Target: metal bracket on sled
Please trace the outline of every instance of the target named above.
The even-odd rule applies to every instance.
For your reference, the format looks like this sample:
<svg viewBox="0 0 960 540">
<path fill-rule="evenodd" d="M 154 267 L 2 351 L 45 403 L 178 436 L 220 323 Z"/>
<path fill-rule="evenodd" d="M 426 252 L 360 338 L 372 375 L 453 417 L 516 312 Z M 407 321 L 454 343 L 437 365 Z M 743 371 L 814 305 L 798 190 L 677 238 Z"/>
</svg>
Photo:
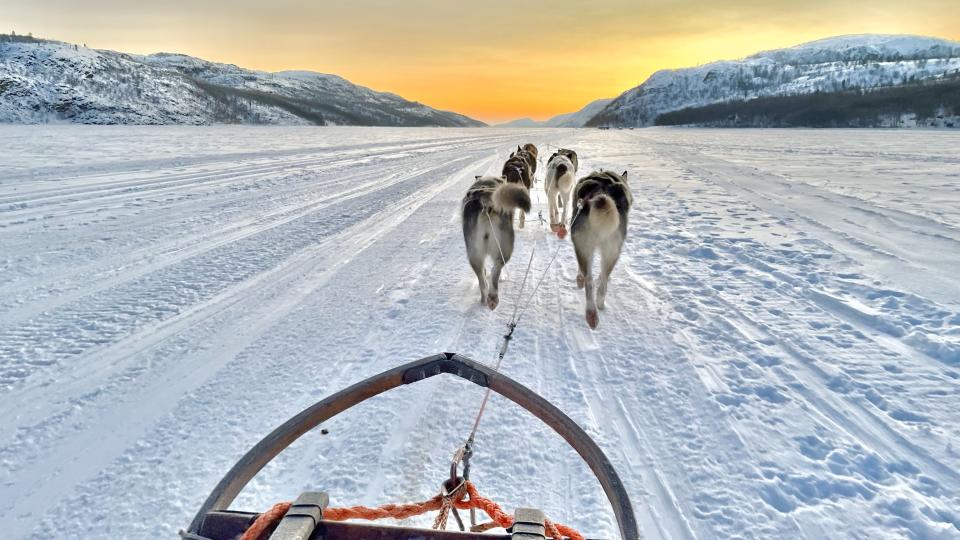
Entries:
<svg viewBox="0 0 960 540">
<path fill-rule="evenodd" d="M 329 396 L 304 410 L 277 428 L 246 453 L 221 480 L 210 494 L 194 518 L 189 528 L 190 534 L 198 532 L 207 513 L 225 510 L 245 486 L 260 470 L 283 450 L 308 431 L 357 404 L 394 388 L 426 379 L 442 373 L 451 374 L 490 389 L 530 412 L 560 435 L 584 460 L 598 480 L 606 495 L 617 520 L 622 540 L 639 540 L 639 531 L 631 503 L 622 482 L 605 454 L 580 426 L 548 401 L 511 378 L 482 364 L 455 353 L 443 353 L 424 358 L 380 373 Z"/>
<path fill-rule="evenodd" d="M 451 374 L 469 381 L 482 387 L 488 387 L 487 375 L 483 372 L 485 367 L 469 359 L 453 353 L 444 353 L 432 357 L 428 357 L 431 361 L 425 363 L 415 362 L 415 366 L 410 367 L 403 372 L 403 384 L 410 384 L 444 373 Z"/>
<path fill-rule="evenodd" d="M 517 508 L 514 515 L 514 522 L 510 529 L 511 535 L 511 540 L 545 540 L 546 536 L 545 519 L 544 513 L 540 510 L 527 508 Z"/>
<path fill-rule="evenodd" d="M 329 496 L 323 492 L 304 492 L 292 504 L 290 508 L 271 535 L 269 540 L 309 540 L 317 526 L 321 522 L 323 510 L 329 505 Z"/>
</svg>

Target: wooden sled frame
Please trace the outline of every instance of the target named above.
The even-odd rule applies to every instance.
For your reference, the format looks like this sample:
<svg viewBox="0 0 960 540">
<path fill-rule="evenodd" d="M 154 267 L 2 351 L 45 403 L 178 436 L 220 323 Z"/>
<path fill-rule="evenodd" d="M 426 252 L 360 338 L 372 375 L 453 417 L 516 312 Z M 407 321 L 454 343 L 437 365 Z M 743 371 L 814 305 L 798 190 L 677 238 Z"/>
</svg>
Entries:
<svg viewBox="0 0 960 540">
<path fill-rule="evenodd" d="M 399 386 L 415 383 L 442 373 L 454 375 L 496 392 L 533 414 L 560 435 L 585 461 L 599 481 L 616 517 L 622 540 L 638 540 L 640 536 L 633 509 L 622 482 L 608 459 L 599 447 L 575 422 L 546 400 L 516 381 L 499 372 L 456 353 L 442 353 L 414 361 L 378 374 L 329 396 L 304 410 L 277 428 L 248 451 L 217 484 L 197 513 L 189 527 L 188 533 L 197 535 L 209 513 L 222 514 L 251 479 L 267 464 L 302 435 L 324 422 L 359 403 Z"/>
</svg>

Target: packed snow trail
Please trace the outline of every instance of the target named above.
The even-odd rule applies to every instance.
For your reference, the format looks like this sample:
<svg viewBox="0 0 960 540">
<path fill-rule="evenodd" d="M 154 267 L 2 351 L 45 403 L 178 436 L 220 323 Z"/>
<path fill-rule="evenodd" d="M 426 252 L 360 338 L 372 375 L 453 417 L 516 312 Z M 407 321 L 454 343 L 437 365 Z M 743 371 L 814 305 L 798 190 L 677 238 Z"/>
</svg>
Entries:
<svg viewBox="0 0 960 540">
<path fill-rule="evenodd" d="M 960 266 L 960 134 L 928 131 L 512 130 L 483 129 L 34 127 L 0 127 L 0 244 L 0 521 L 10 538 L 173 538 L 226 470 L 257 440 L 304 407 L 360 379 L 429 354 L 450 350 L 492 363 L 533 246 L 532 277 L 547 276 L 518 326 L 502 369 L 560 407 L 596 438 L 624 479 L 646 538 L 960 538 Z M 547 212 L 541 180 L 533 191 L 534 208 L 504 274 L 500 307 L 493 313 L 477 304 L 477 285 L 463 253 L 459 201 L 475 175 L 497 173 L 509 151 L 525 141 L 537 144 L 545 161 L 556 145 L 578 150 L 582 175 L 594 168 L 628 169 L 635 196 L 627 245 L 615 271 L 598 331 L 587 329 L 570 241 L 558 241 L 536 215 Z M 380 396 L 305 436 L 256 478 L 233 506 L 257 511 L 308 489 L 324 489 L 338 506 L 419 500 L 436 492 L 452 452 L 468 432 L 483 391 L 465 382 L 439 377 Z M 532 505 L 594 537 L 615 538 L 616 527 L 599 486 L 575 452 L 532 417 L 494 395 L 477 436 L 473 475 L 480 489 L 508 508 Z"/>
</svg>

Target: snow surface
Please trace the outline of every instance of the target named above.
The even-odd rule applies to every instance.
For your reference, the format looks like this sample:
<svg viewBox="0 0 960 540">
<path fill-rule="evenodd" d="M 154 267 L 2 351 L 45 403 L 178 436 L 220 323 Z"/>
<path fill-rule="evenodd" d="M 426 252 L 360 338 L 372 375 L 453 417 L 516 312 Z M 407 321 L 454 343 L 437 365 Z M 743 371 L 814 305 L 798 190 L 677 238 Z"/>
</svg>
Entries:
<svg viewBox="0 0 960 540">
<path fill-rule="evenodd" d="M 646 538 L 960 538 L 960 191 L 960 134 L 928 131 L 586 130 L 7 126 L 0 131 L 0 316 L 0 516 L 5 538 L 172 538 L 236 459 L 267 432 L 309 404 L 367 376 L 438 351 L 456 351 L 491 362 L 533 247 L 533 275 L 540 276 L 556 247 L 560 254 L 520 325 L 502 369 L 560 407 L 597 439 L 625 481 Z M 464 258 L 458 213 L 460 198 L 476 174 L 495 173 L 511 148 L 530 140 L 546 155 L 556 144 L 578 150 L 584 172 L 599 166 L 629 170 L 635 197 L 627 242 L 597 332 L 587 330 L 571 246 L 529 219 L 506 271 L 498 312 L 478 306 L 475 280 Z M 377 397 L 301 439 L 255 479 L 234 506 L 258 511 L 307 489 L 327 489 L 335 505 L 419 500 L 435 493 L 451 453 L 468 429 L 482 390 L 451 378 L 436 378 Z M 509 509 L 531 505 L 600 539 L 617 537 L 601 488 L 578 457 L 533 417 L 494 397 L 479 433 L 473 474 L 480 488 Z M 535 192 L 535 211 L 546 209 L 540 183 Z"/>
</svg>

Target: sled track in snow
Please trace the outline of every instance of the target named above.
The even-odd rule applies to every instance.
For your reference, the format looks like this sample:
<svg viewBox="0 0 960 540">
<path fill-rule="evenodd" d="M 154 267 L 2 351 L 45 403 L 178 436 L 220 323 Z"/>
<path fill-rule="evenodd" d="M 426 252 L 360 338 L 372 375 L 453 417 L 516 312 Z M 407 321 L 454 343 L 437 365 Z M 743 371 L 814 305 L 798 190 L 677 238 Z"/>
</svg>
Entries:
<svg viewBox="0 0 960 540">
<path fill-rule="evenodd" d="M 503 369 L 575 418 L 605 450 L 626 484 L 646 538 L 728 538 L 960 537 L 956 399 L 960 398 L 960 303 L 949 251 L 959 242 L 960 200 L 952 195 L 954 134 L 873 132 L 642 130 L 305 130 L 233 128 L 176 130 L 0 127 L 0 141 L 35 140 L 37 154 L 0 157 L 0 273 L 0 502 L 0 517 L 10 538 L 170 537 L 183 527 L 212 485 L 245 450 L 284 419 L 333 391 L 413 358 L 447 349 L 486 362 L 493 359 L 531 250 L 536 245 L 531 276 L 540 277 L 557 246 L 561 253 L 518 327 Z M 493 313 L 477 304 L 476 282 L 463 257 L 458 203 L 474 175 L 498 172 L 509 151 L 524 142 L 577 149 L 583 166 L 628 169 L 635 197 L 627 246 L 614 274 L 598 331 L 587 330 L 570 242 L 558 242 L 535 217 L 545 208 L 541 181 L 534 188 L 535 207 L 504 275 L 501 307 Z M 242 492 L 236 506 L 259 510 L 308 488 L 329 490 L 336 505 L 419 500 L 433 492 L 481 397 L 473 386 L 440 377 L 378 398 L 296 442 Z M 478 434 L 474 478 L 505 508 L 527 505 L 599 537 L 614 537 L 615 526 L 597 482 L 562 440 L 500 398 L 492 399 Z M 940 247 L 914 254 L 909 243 Z"/>
<path fill-rule="evenodd" d="M 136 412 L 125 408 L 125 402 L 99 412 L 103 422 L 83 425 L 83 435 L 78 434 L 74 425 L 68 445 L 56 444 L 48 447 L 42 458 L 13 473 L 15 477 L 37 477 L 57 463 L 71 460 L 76 447 L 100 446 L 103 451 L 86 457 L 83 461 L 73 460 L 70 470 L 32 488 L 30 496 L 19 498 L 9 513 L 17 515 L 50 499 L 57 491 L 90 477 L 116 457 L 107 449 L 126 447 L 143 434 L 139 427 L 150 420 L 142 414 L 147 410 L 155 418 L 164 415 L 175 399 L 215 373 L 248 343 L 270 328 L 274 321 L 297 307 L 301 295 L 307 295 L 324 284 L 330 274 L 337 271 L 343 260 L 349 260 L 395 228 L 439 192 L 472 179 L 472 171 L 489 165 L 490 159 L 459 158 L 432 168 L 421 169 L 381 181 L 371 190 L 369 184 L 342 194 L 337 204 L 424 177 L 443 179 L 392 204 L 358 223 L 287 256 L 281 264 L 240 283 L 188 309 L 103 348 L 88 352 L 86 358 L 106 357 L 116 361 L 97 365 L 101 370 L 89 370 L 84 356 L 72 358 L 72 371 L 61 391 L 80 392 L 94 381 L 122 381 L 130 371 L 139 369 L 128 364 L 154 349 L 171 348 L 171 341 L 187 328 L 199 326 L 213 319 L 237 318 L 210 337 L 213 341 L 242 333 L 243 339 L 232 339 L 228 349 L 219 351 L 219 360 L 196 365 L 189 355 L 180 359 L 179 364 L 145 381 L 141 379 L 139 392 L 148 398 L 140 401 Z M 15 392 L 6 403 L 32 403 L 43 397 L 46 384 L 42 382 Z M 30 438 L 38 426 L 51 435 L 50 427 L 41 421 L 31 427 L 29 417 L 21 412 L 18 430 Z M 324 208 L 314 203 L 313 209 L 251 233 L 256 234 Z M 20 442 L 14 437 L 14 449 L 30 443 Z M 0 410 L 0 416 L 12 415 L 14 410 Z M 70 427 L 70 422 L 63 422 L 62 430 Z M 7 495 L 0 487 L 0 499 Z M 4 440 L 14 434 L 2 433 Z"/>
<path fill-rule="evenodd" d="M 215 249 L 287 224 L 293 221 L 361 196 L 368 195 L 387 189 L 421 174 L 428 174 L 430 170 L 418 170 L 410 171 L 400 167 L 385 169 L 378 169 L 350 175 L 350 182 L 342 182 L 342 186 L 326 184 L 304 204 L 292 196 L 293 202 L 239 222 L 231 222 L 220 228 L 135 250 L 120 258 L 109 258 L 105 261 L 99 260 L 78 270 L 60 275 L 45 284 L 48 288 L 57 287 L 55 302 L 34 302 L 31 309 L 17 309 L 17 318 L 21 320 L 35 316 L 44 311 L 97 292 Z M 86 288 L 69 293 L 63 293 L 61 281 L 77 275 L 83 275 Z M 109 274 L 105 279 L 90 287 L 90 275 Z M 13 322 L 0 314 L 0 327 Z M 341 189 L 333 194 L 325 194 L 324 189 L 337 187 Z M 123 273 L 117 277 L 113 271 L 118 266 L 123 268 Z"/>
</svg>

